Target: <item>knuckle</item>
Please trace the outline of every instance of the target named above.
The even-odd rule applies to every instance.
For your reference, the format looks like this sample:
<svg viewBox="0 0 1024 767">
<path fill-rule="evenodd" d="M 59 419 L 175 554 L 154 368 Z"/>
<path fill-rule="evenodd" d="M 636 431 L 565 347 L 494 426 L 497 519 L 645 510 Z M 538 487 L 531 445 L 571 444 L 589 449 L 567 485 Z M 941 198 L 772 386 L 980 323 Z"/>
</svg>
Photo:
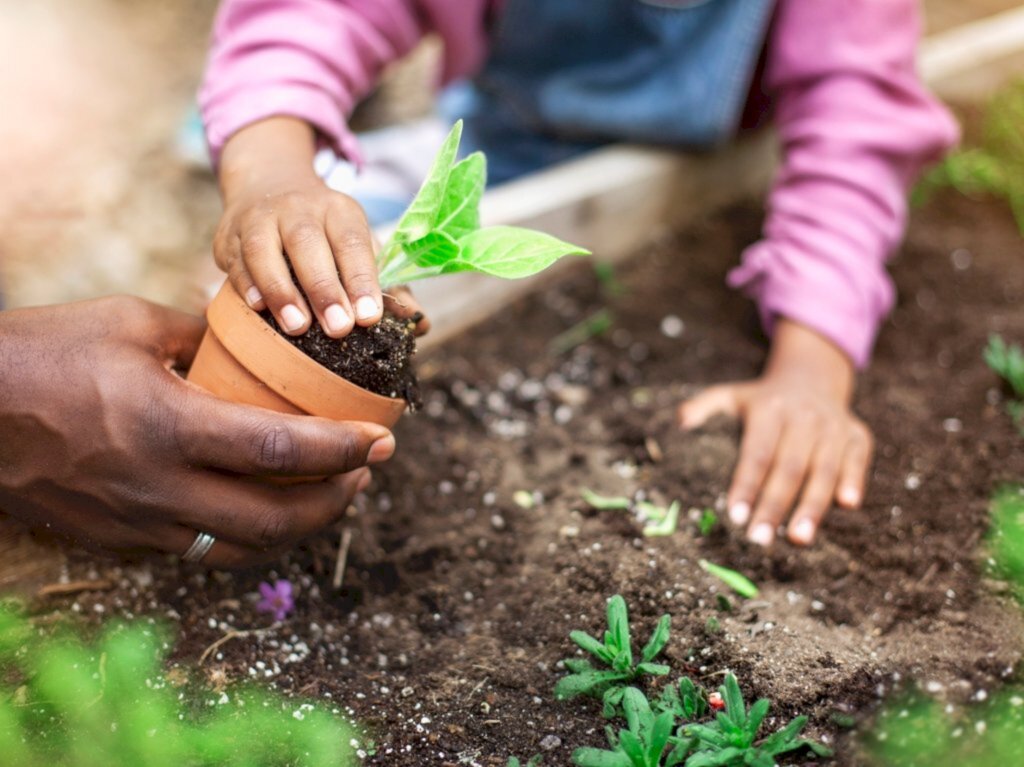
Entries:
<svg viewBox="0 0 1024 767">
<path fill-rule="evenodd" d="M 306 219 L 288 225 L 284 230 L 285 241 L 293 247 L 303 248 L 313 245 L 323 238 L 323 228 L 314 221 Z"/>
<path fill-rule="evenodd" d="M 360 257 L 369 257 L 372 251 L 368 237 L 363 233 L 351 229 L 347 229 L 336 234 L 332 240 L 332 245 L 339 256 Z"/>
<path fill-rule="evenodd" d="M 784 461 L 779 466 L 777 470 L 781 480 L 791 487 L 802 482 L 806 473 L 806 466 L 796 461 Z"/>
<path fill-rule="evenodd" d="M 299 443 L 292 431 L 285 427 L 275 424 L 261 424 L 254 429 L 251 441 L 252 463 L 257 469 L 288 474 L 297 470 L 301 462 L 301 451 Z"/>
<path fill-rule="evenodd" d="M 244 260 L 248 263 L 252 263 L 268 256 L 276 249 L 272 237 L 264 233 L 250 233 L 241 238 L 241 253 Z"/>
<path fill-rule="evenodd" d="M 288 541 L 292 537 L 293 529 L 290 516 L 279 509 L 265 510 L 259 517 L 255 528 L 255 541 L 260 548 L 268 549 L 278 546 Z"/>
<path fill-rule="evenodd" d="M 303 282 L 307 295 L 319 304 L 323 304 L 324 306 L 337 300 L 340 289 L 340 281 L 336 275 L 332 275 L 328 272 L 320 272 L 315 274 L 307 280 Z"/>
<path fill-rule="evenodd" d="M 263 295 L 270 303 L 283 305 L 297 301 L 297 291 L 293 283 L 289 280 L 274 276 L 264 281 L 260 288 Z"/>
</svg>

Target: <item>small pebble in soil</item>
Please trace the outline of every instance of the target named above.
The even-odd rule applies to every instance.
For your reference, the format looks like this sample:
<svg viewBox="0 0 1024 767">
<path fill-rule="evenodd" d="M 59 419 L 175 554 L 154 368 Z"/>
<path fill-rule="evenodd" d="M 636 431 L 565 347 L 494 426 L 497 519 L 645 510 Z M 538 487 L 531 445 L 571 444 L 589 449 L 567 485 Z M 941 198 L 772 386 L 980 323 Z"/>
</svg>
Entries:
<svg viewBox="0 0 1024 767">
<path fill-rule="evenodd" d="M 904 483 L 906 489 L 911 490 L 917 490 L 921 485 L 921 476 L 915 473 L 911 473 L 906 476 Z"/>
<path fill-rule="evenodd" d="M 560 747 L 562 743 L 561 738 L 556 735 L 551 734 L 544 737 L 540 742 L 540 748 L 543 750 L 548 751 L 556 749 Z"/>
<path fill-rule="evenodd" d="M 660 327 L 661 333 L 668 338 L 675 339 L 680 337 L 683 333 L 685 329 L 685 324 L 677 315 L 667 315 L 661 320 Z"/>
<path fill-rule="evenodd" d="M 955 433 L 962 431 L 962 422 L 956 418 L 948 418 L 943 421 L 943 428 L 946 432 Z"/>
<path fill-rule="evenodd" d="M 966 271 L 971 265 L 973 260 L 973 256 L 971 252 L 963 248 L 958 248 L 951 253 L 950 258 L 954 268 L 958 271 Z"/>
</svg>

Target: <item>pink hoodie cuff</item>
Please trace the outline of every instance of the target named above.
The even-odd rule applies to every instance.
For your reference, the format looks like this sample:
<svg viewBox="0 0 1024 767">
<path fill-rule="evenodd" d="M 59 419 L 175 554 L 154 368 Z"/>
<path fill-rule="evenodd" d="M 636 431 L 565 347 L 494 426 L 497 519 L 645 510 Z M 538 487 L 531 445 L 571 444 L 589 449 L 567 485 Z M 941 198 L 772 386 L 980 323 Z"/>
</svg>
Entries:
<svg viewBox="0 0 1024 767">
<path fill-rule="evenodd" d="M 823 335 L 843 351 L 859 370 L 867 366 L 881 321 L 891 308 L 894 292 L 891 282 L 886 280 L 883 294 L 873 298 L 862 290 L 852 289 L 848 279 L 820 258 L 811 258 L 794 246 L 761 240 L 745 251 L 742 265 L 732 270 L 727 279 L 730 286 L 741 290 L 757 303 L 765 331 L 771 336 L 777 319 L 783 317 L 802 324 Z"/>
<path fill-rule="evenodd" d="M 293 117 L 307 122 L 317 130 L 321 144 L 330 147 L 340 156 L 361 165 L 361 157 L 356 138 L 347 125 L 338 106 L 329 95 L 316 87 L 290 83 L 281 83 L 239 92 L 210 104 L 204 113 L 208 144 L 213 165 L 217 168 L 224 145 L 234 134 L 248 125 L 275 116 Z"/>
</svg>

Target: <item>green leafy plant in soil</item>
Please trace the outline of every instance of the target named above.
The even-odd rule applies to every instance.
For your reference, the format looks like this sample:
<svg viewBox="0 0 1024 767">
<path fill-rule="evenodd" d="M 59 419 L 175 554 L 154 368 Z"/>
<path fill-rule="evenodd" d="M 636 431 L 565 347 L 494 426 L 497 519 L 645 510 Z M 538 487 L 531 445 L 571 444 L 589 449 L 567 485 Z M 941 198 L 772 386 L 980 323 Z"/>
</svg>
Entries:
<svg viewBox="0 0 1024 767">
<path fill-rule="evenodd" d="M 42 634 L 24 617 L 8 607 L 0 610 L 0 763 L 20 767 L 279 767 L 343 767 L 354 764 L 350 743 L 352 731 L 348 724 L 311 704 L 283 698 L 252 687 L 215 691 L 186 682 L 172 684 L 162 668 L 169 646 L 161 627 L 141 622 L 108 626 L 95 641 L 87 642 L 68 627 Z"/>
<path fill-rule="evenodd" d="M 1024 690 L 1010 688 L 992 695 L 985 703 L 963 708 L 950 709 L 944 704 L 918 694 L 913 694 L 887 704 L 877 718 L 873 727 L 861 740 L 866 765 L 877 767 L 1009 767 L 1021 764 L 1024 745 Z"/>
<path fill-rule="evenodd" d="M 573 752 L 573 763 L 581 767 L 774 767 L 778 756 L 801 750 L 810 751 L 814 756 L 827 757 L 833 752 L 817 742 L 799 737 L 808 720 L 801 715 L 776 732 L 760 738 L 762 726 L 771 705 L 766 698 L 746 707 L 736 676 L 728 672 L 718 692 L 710 694 L 687 676 L 665 687 L 653 704 L 645 692 L 627 681 L 645 680 L 641 667 L 659 654 L 670 637 L 670 616 L 663 615 L 638 664 L 633 665 L 626 603 L 619 594 L 609 600 L 608 624 L 603 643 L 580 631 L 569 634 L 575 643 L 612 668 L 595 670 L 589 661 L 566 661 L 570 673 L 558 683 L 555 696 L 564 699 L 586 695 L 602 697 L 604 717 L 624 720 L 625 727 L 605 727 L 609 748 L 580 747 Z M 657 666 L 657 676 L 668 674 L 668 666 Z"/>
<path fill-rule="evenodd" d="M 572 658 L 563 661 L 571 673 L 559 681 L 555 688 L 556 699 L 567 699 L 583 695 L 602 697 L 607 693 L 645 675 L 664 676 L 669 672 L 668 666 L 652 662 L 664 648 L 669 638 L 671 617 L 667 614 L 662 616 L 649 640 L 640 652 L 639 661 L 635 662 L 625 600 L 618 594 L 608 601 L 607 614 L 608 627 L 601 642 L 583 631 L 572 631 L 570 637 L 580 648 L 591 655 L 598 663 L 597 668 L 590 659 Z"/>
<path fill-rule="evenodd" d="M 990 506 L 990 525 L 986 543 L 991 571 L 994 576 L 1007 582 L 1019 600 L 1024 602 L 1024 488 L 1017 486 L 1006 486 L 997 491 Z"/>
<path fill-rule="evenodd" d="M 589 255 L 588 251 L 538 231 L 508 226 L 481 227 L 479 207 L 486 184 L 486 158 L 478 151 L 460 160 L 456 160 L 464 124 L 459 120 L 454 126 L 441 147 L 417 195 L 399 221 L 390 239 L 378 256 L 379 279 L 382 285 L 389 286 L 445 274 L 473 271 L 508 279 L 523 278 L 545 269 L 560 258 L 570 255 Z"/>
<path fill-rule="evenodd" d="M 585 488 L 581 488 L 581 497 L 590 506 L 599 510 L 633 510 L 645 523 L 641 532 L 648 537 L 661 537 L 673 535 L 677 531 L 681 506 L 678 501 L 673 501 L 666 507 L 646 501 L 635 501 L 623 496 L 603 496 Z"/>
<path fill-rule="evenodd" d="M 915 191 L 916 202 L 924 202 L 935 189 L 950 187 L 969 197 L 988 196 L 1005 200 L 1013 213 L 1020 231 L 1024 235 L 1024 131 L 1020 130 L 1024 122 L 1024 80 L 1019 80 L 1003 89 L 994 96 L 986 110 L 979 144 L 953 153 L 927 175 Z"/>
<path fill-rule="evenodd" d="M 1016 344 L 1008 345 L 1000 335 L 992 335 L 984 352 L 984 358 L 989 368 L 1003 379 L 1012 392 L 1013 398 L 1007 405 L 1007 410 L 1017 426 L 1024 432 L 1024 351 Z"/>
</svg>

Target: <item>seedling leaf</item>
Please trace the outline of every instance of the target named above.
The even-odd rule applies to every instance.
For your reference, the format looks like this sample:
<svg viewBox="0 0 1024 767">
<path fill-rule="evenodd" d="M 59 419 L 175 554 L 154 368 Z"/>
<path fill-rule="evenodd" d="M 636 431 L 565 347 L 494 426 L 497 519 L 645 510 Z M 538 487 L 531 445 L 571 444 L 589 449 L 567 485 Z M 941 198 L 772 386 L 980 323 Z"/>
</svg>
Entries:
<svg viewBox="0 0 1024 767">
<path fill-rule="evenodd" d="M 573 763 L 579 767 L 633 767 L 633 762 L 624 753 L 592 748 L 579 748 L 574 751 L 572 757 Z"/>
<path fill-rule="evenodd" d="M 385 288 L 395 284 L 456 272 L 476 271 L 507 279 L 526 277 L 546 268 L 561 257 L 569 255 L 590 255 L 588 251 L 543 233 L 516 227 L 480 227 L 479 207 L 486 182 L 486 161 L 482 153 L 475 153 L 456 163 L 463 125 L 460 120 L 454 126 L 442 145 L 418 193 L 399 221 L 391 238 L 378 257 L 379 280 Z"/>
<path fill-rule="evenodd" d="M 628 509 L 631 503 L 630 499 L 622 496 L 602 496 L 585 487 L 580 489 L 580 495 L 587 504 L 596 509 L 601 510 L 613 510 Z"/>
<path fill-rule="evenodd" d="M 755 598 L 759 593 L 757 586 L 747 578 L 736 571 L 723 567 L 702 559 L 698 562 L 702 569 L 719 579 L 739 595 L 748 598 Z"/>
<path fill-rule="evenodd" d="M 651 661 L 661 653 L 668 641 L 671 629 L 671 615 L 665 614 L 661 618 L 650 639 L 641 651 L 641 658 L 643 663 L 647 663 Z"/>
<path fill-rule="evenodd" d="M 664 518 L 656 522 L 647 524 L 643 529 L 643 534 L 648 537 L 657 536 L 666 536 L 674 534 L 677 530 L 679 514 L 681 507 L 679 501 L 673 501 L 666 511 Z"/>
</svg>

